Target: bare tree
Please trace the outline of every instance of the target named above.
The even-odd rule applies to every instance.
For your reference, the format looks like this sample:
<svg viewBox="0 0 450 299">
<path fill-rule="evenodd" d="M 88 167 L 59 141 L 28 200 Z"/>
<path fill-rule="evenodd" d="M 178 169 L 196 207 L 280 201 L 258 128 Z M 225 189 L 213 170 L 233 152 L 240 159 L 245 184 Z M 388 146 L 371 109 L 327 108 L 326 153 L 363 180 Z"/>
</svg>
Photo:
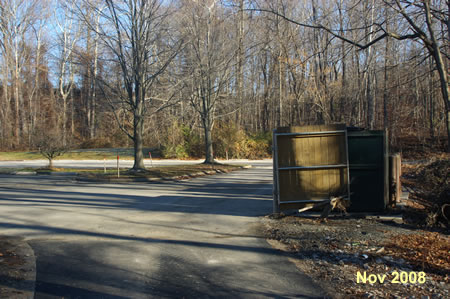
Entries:
<svg viewBox="0 0 450 299">
<path fill-rule="evenodd" d="M 236 87 L 237 103 L 239 106 L 236 113 L 236 123 L 238 130 L 240 125 L 242 112 L 241 109 L 244 109 L 244 99 L 243 101 L 244 93 L 243 87 L 244 85 L 244 71 L 243 71 L 245 59 L 244 38 L 244 21 L 244 0 L 238 0 L 238 11 L 237 34 L 237 56 L 236 54 L 237 61 L 237 65 L 235 77 L 236 79 Z"/>
<path fill-rule="evenodd" d="M 58 6 L 55 12 L 56 23 L 59 31 L 58 34 L 58 42 L 60 50 L 60 54 L 57 58 L 58 70 L 59 68 L 58 77 L 58 91 L 63 103 L 62 104 L 62 136 L 63 144 L 67 143 L 67 111 L 68 99 L 72 92 L 74 85 L 75 68 L 74 59 L 74 49 L 79 36 L 79 28 L 76 27 L 75 21 L 73 15 L 73 3 L 72 7 Z"/>
<path fill-rule="evenodd" d="M 35 129 L 38 121 L 37 119 L 38 115 L 40 98 L 41 94 L 41 71 L 42 65 L 41 65 L 44 52 L 43 47 L 44 49 L 44 31 L 46 27 L 47 20 L 48 14 L 43 14 L 40 19 L 33 25 L 32 30 L 34 36 L 36 40 L 36 43 L 34 57 L 34 65 L 30 66 L 30 76 L 29 81 L 32 83 L 28 91 L 28 111 L 29 115 L 28 120 L 28 130 L 29 134 L 28 139 L 28 146 L 32 147 L 32 140 L 35 135 Z M 41 9 L 47 9 L 46 3 L 41 3 Z M 34 68 L 34 74 L 32 73 Z"/>
<path fill-rule="evenodd" d="M 13 108 L 14 118 L 14 134 L 16 146 L 20 146 L 21 138 L 27 131 L 25 111 L 23 108 L 25 104 L 23 93 L 23 82 L 21 77 L 24 66 L 27 65 L 30 56 L 30 52 L 27 46 L 27 34 L 33 23 L 36 17 L 36 13 L 35 9 L 38 1 L 12 0 L 14 1 L 0 1 L 0 31 L 2 35 L 2 41 L 0 44 L 4 54 L 5 69 L 4 88 L 5 96 L 10 97 L 7 93 L 7 80 L 10 76 L 13 89 L 12 95 L 14 103 Z"/>
<path fill-rule="evenodd" d="M 144 119 L 154 99 L 153 89 L 158 80 L 176 55 L 180 47 L 181 40 L 174 40 L 170 38 L 167 18 L 172 8 L 160 0 L 138 0 L 104 1 L 104 8 L 98 8 L 97 1 L 85 0 L 84 5 L 100 16 L 99 22 L 93 23 L 85 16 L 82 10 L 78 9 L 80 15 L 90 28 L 95 32 L 114 58 L 114 63 L 120 71 L 121 80 L 115 81 L 102 80 L 98 82 L 100 87 L 108 98 L 122 131 L 134 142 L 134 171 L 141 171 L 145 169 L 143 151 L 143 131 Z M 121 108 L 132 113 L 132 128 L 131 132 L 122 122 L 117 112 Z"/>
<path fill-rule="evenodd" d="M 448 14 L 450 9 L 450 3 L 437 1 L 433 7 L 430 0 L 425 0 L 418 2 L 405 1 L 395 0 L 395 2 L 389 5 L 409 23 L 409 29 L 412 33 L 411 36 L 413 36 L 423 44 L 434 61 L 439 77 L 443 102 L 444 102 L 447 134 L 448 141 L 447 150 L 450 153 L 450 93 L 447 64 L 444 62 L 449 59 L 448 46 L 450 30 L 450 18 Z M 436 25 L 438 21 L 448 28 L 444 35 L 440 37 Z"/>
<path fill-rule="evenodd" d="M 231 48 L 231 44 L 227 38 L 227 28 L 224 20 L 223 11 L 216 0 L 205 0 L 192 3 L 184 2 L 185 16 L 183 23 L 190 37 L 186 47 L 187 65 L 186 73 L 190 73 L 191 79 L 188 85 L 191 91 L 190 101 L 193 106 L 200 116 L 204 133 L 205 147 L 205 163 L 214 163 L 212 132 L 217 111 L 217 103 L 223 98 L 225 89 L 230 81 L 231 73 L 231 68 L 235 51 Z"/>
<path fill-rule="evenodd" d="M 404 137 L 418 136 L 418 141 L 427 143 L 430 136 L 434 146 L 447 139 L 449 123 L 447 90 L 448 82 L 449 50 L 448 1 L 361 0 L 234 0 L 230 1 L 194 0 L 165 1 L 161 0 L 78 0 L 68 3 L 59 0 L 60 11 L 55 15 L 44 3 L 57 3 L 52 0 L 0 0 L 0 148 L 5 149 L 22 149 L 35 147 L 37 129 L 48 120 L 59 127 L 62 140 L 75 135 L 86 146 L 127 146 L 134 142 L 136 160 L 135 169 L 143 167 L 140 149 L 144 145 L 154 147 L 161 145 L 174 119 L 180 121 L 179 129 L 190 127 L 197 140 L 204 136 L 208 162 L 214 160 L 214 150 L 222 153 L 220 142 L 213 145 L 211 136 L 223 136 L 224 124 L 235 123 L 242 136 L 269 131 L 278 125 L 299 125 L 338 121 L 373 128 L 389 128 L 394 145 Z"/>
<path fill-rule="evenodd" d="M 332 28 L 324 23 L 315 22 L 314 17 L 312 22 L 297 20 L 288 16 L 270 7 L 263 7 L 246 9 L 251 11 L 266 12 L 277 15 L 287 21 L 306 28 L 324 31 L 336 38 L 362 50 L 366 49 L 370 50 L 373 45 L 386 38 L 393 38 L 397 40 L 410 40 L 417 41 L 423 45 L 433 59 L 439 75 L 442 97 L 444 102 L 448 145 L 447 149 L 450 151 L 450 106 L 449 95 L 450 91 L 448 83 L 448 73 L 444 60 L 450 57 L 449 53 L 444 53 L 448 47 L 443 45 L 443 41 L 448 40 L 449 28 L 449 18 L 448 16 L 449 4 L 444 1 L 437 1 L 432 4 L 430 0 L 419 1 L 397 0 L 382 0 L 395 12 L 395 16 L 400 16 L 408 25 L 408 30 L 405 32 L 398 32 L 390 31 L 386 27 L 386 20 L 382 20 L 372 17 L 370 22 L 361 28 L 347 28 L 347 31 L 366 30 L 366 37 L 363 44 L 358 40 L 353 40 L 341 34 L 342 30 Z M 438 37 L 438 32 L 436 26 L 437 21 L 441 23 L 447 28 L 446 36 Z M 369 100 L 370 113 L 373 113 L 373 99 Z M 371 127 L 374 121 L 373 116 L 369 115 L 369 122 Z M 365 79 L 369 87 L 370 80 Z"/>
<path fill-rule="evenodd" d="M 53 169 L 53 163 L 54 159 L 62 155 L 67 152 L 70 148 L 70 143 L 66 142 L 64 143 L 60 135 L 58 128 L 54 127 L 48 127 L 44 129 L 38 129 L 38 136 L 36 140 L 36 144 L 39 150 L 40 154 L 46 158 L 49 162 L 48 167 L 49 169 Z"/>
<path fill-rule="evenodd" d="M 84 39 L 84 47 L 79 47 L 77 55 L 80 66 L 81 79 L 80 94 L 83 109 L 83 123 L 81 127 L 83 135 L 91 139 L 95 138 L 98 125 L 97 113 L 98 107 L 98 88 L 97 83 L 100 72 L 99 57 L 102 50 L 99 39 L 100 14 L 105 7 L 101 1 L 97 1 L 98 11 L 91 11 L 91 7 L 85 7 L 81 6 L 80 9 L 84 9 L 83 15 L 86 22 L 95 28 L 95 30 L 91 30 L 89 26 L 83 26 L 84 29 L 82 35 Z"/>
</svg>

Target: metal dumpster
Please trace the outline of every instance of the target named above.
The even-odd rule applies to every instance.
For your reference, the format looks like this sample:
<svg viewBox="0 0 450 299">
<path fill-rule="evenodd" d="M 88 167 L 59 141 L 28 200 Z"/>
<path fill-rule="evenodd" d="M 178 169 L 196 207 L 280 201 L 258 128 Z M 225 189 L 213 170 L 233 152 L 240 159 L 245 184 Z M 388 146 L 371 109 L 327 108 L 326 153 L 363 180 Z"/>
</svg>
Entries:
<svg viewBox="0 0 450 299">
<path fill-rule="evenodd" d="M 388 151 L 387 134 L 383 131 L 375 131 L 361 130 L 348 128 L 347 137 L 348 135 L 348 151 L 350 171 L 351 205 L 348 211 L 357 212 L 379 212 L 385 210 L 389 201 L 388 168 Z"/>
<path fill-rule="evenodd" d="M 345 195 L 352 202 L 348 210 L 354 212 L 377 212 L 385 210 L 389 200 L 387 134 L 383 131 L 370 131 L 353 128 L 348 128 L 342 124 L 328 125 L 279 128 L 273 132 L 274 194 L 274 213 L 282 210 L 299 209 L 328 200 L 333 196 Z"/>
</svg>

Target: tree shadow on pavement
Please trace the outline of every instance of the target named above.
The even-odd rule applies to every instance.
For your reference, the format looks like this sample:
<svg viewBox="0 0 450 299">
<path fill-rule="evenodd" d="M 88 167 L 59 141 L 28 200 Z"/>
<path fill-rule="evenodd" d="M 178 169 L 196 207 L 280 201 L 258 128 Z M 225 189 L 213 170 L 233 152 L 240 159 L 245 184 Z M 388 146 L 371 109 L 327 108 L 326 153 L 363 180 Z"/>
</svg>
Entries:
<svg viewBox="0 0 450 299">
<path fill-rule="evenodd" d="M 28 188 L 15 189 L 0 187 L 0 205 L 15 205 L 19 203 L 25 206 L 72 206 L 111 209 L 132 209 L 144 211 L 165 212 L 199 213 L 240 216 L 261 216 L 270 213 L 272 206 L 270 194 L 271 188 L 266 184 L 227 184 L 217 183 L 208 185 L 208 189 L 197 187 L 188 187 L 177 192 L 172 195 L 152 195 L 152 190 L 148 189 L 148 196 L 138 195 L 119 194 L 113 190 L 103 193 L 26 189 Z"/>
<path fill-rule="evenodd" d="M 120 242 L 99 240 L 90 242 L 83 240 L 67 243 L 57 241 L 35 240 L 30 243 L 39 252 L 44 252 L 37 260 L 38 275 L 36 289 L 36 298 L 51 298 L 55 296 L 67 298 L 137 298 L 141 297 L 170 298 L 236 298 L 249 297 L 260 298 L 264 297 L 277 298 L 324 298 L 312 296 L 317 291 L 315 283 L 307 277 L 299 277 L 308 281 L 308 288 L 303 292 L 303 296 L 297 293 L 289 293 L 287 285 L 285 290 L 275 290 L 264 280 L 260 280 L 261 276 L 275 276 L 283 280 L 287 277 L 278 272 L 283 269 L 285 275 L 291 271 L 298 274 L 294 268 L 287 270 L 277 258 L 281 254 L 272 248 L 264 251 L 268 255 L 257 264 L 241 263 L 228 268 L 223 264 L 208 264 L 193 262 L 190 256 L 180 255 L 178 247 L 164 247 L 157 260 L 147 266 L 148 261 L 140 261 L 142 271 L 132 271 L 113 264 L 111 260 L 98 258 L 102 255 L 107 256 L 110 251 L 116 252 L 119 250 L 132 256 L 137 254 L 138 247 L 130 242 Z M 259 272 L 258 267 L 265 267 L 273 262 L 273 272 Z M 227 247 L 227 249 L 239 251 L 246 247 Z M 259 248 L 248 247 L 246 250 L 260 252 Z M 179 246 L 190 246 L 193 244 L 181 242 Z M 214 248 L 214 244 L 209 243 L 201 246 L 206 246 Z M 55 263 L 54 260 L 65 260 L 65 263 Z M 246 274 L 255 270 L 257 276 Z M 139 251 L 140 256 L 145 255 L 145 251 Z M 44 251 L 48 248 L 52 248 L 52 252 Z M 58 278 L 52 273 L 59 273 Z M 157 248 L 160 244 L 153 244 Z"/>
</svg>

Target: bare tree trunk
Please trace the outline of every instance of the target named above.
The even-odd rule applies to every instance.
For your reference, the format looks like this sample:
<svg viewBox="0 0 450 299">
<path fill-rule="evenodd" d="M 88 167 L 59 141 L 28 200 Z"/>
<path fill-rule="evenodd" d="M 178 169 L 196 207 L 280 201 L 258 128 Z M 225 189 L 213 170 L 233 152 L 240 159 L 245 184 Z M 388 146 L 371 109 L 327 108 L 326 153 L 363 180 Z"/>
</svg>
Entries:
<svg viewBox="0 0 450 299">
<path fill-rule="evenodd" d="M 97 93 L 96 91 L 97 87 L 96 85 L 98 73 L 98 49 L 99 45 L 98 40 L 99 22 L 100 14 L 98 15 L 96 26 L 96 36 L 94 42 L 94 65 L 92 85 L 92 93 L 90 109 L 91 115 L 90 120 L 89 135 L 91 139 L 95 138 L 96 132 L 96 108 L 97 102 L 96 104 Z"/>
<path fill-rule="evenodd" d="M 243 113 L 242 108 L 243 110 L 243 83 L 244 79 L 243 72 L 244 48 L 244 0 L 239 0 L 239 10 L 238 33 L 238 42 L 237 65 L 236 83 L 237 91 L 237 100 L 239 107 L 236 113 L 236 128 L 239 130 Z"/>
<path fill-rule="evenodd" d="M 75 123 L 74 119 L 75 117 L 74 100 L 74 90 L 72 87 L 70 95 L 71 107 L 71 137 L 73 138 L 75 134 Z"/>
<path fill-rule="evenodd" d="M 211 120 L 207 117 L 202 117 L 202 121 L 204 129 L 205 147 L 205 159 L 204 163 L 207 164 L 211 164 L 215 162 L 214 159 L 213 149 L 212 136 L 212 132 L 211 134 L 212 127 Z"/>
<path fill-rule="evenodd" d="M 374 73 L 372 73 L 373 68 L 372 57 L 373 53 L 372 46 L 369 46 L 367 52 L 366 77 L 366 90 L 367 112 L 367 125 L 372 131 L 375 127 L 375 109 L 376 105 L 375 104 L 373 80 Z M 368 29 L 367 39 L 367 43 L 371 43 L 373 39 L 372 28 L 374 26 L 370 25 Z M 374 0 L 372 1 L 370 8 L 370 12 L 371 16 L 370 23 L 373 24 L 374 20 Z"/>
<path fill-rule="evenodd" d="M 73 25 L 72 15 L 68 16 L 66 10 L 62 24 L 57 20 L 60 31 L 62 43 L 60 46 L 62 46 L 59 69 L 59 95 L 62 100 L 62 135 L 63 145 L 67 146 L 67 102 L 74 84 L 74 71 L 73 54 L 79 31 L 76 34 L 72 31 Z"/>
<path fill-rule="evenodd" d="M 92 99 L 92 83 L 96 79 L 92 77 L 91 63 L 90 58 L 86 63 L 85 77 L 83 89 L 84 90 L 85 98 L 84 103 L 86 111 L 86 121 L 85 134 L 91 138 L 90 133 L 90 129 L 92 125 L 92 107 L 91 103 Z M 89 54 L 86 56 L 90 57 L 91 45 L 91 30 L 86 30 L 86 52 Z M 89 16 L 90 19 L 90 15 Z"/>
<path fill-rule="evenodd" d="M 135 157 L 134 161 L 133 170 L 138 171 L 144 170 L 145 169 L 143 152 L 143 126 L 144 120 L 141 113 L 140 112 L 142 109 L 142 103 L 139 103 L 134 116 L 134 134 L 133 138 L 134 144 L 134 157 Z"/>
<path fill-rule="evenodd" d="M 11 142 L 9 134 L 10 123 L 12 123 L 8 120 L 11 118 L 10 111 L 11 108 L 9 95 L 8 88 L 8 81 L 7 79 L 9 74 L 8 61 L 8 53 L 5 53 L 5 58 L 6 62 L 3 71 L 4 69 L 3 77 L 4 75 L 3 84 L 3 91 L 2 89 L 4 102 L 1 106 L 3 106 L 0 108 L 2 112 L 2 120 L 3 122 L 1 128 L 3 137 L 2 139 L 2 143 L 5 143 L 5 137 L 8 136 L 9 146 L 8 144 L 9 149 L 11 146 Z"/>
<path fill-rule="evenodd" d="M 347 92 L 347 83 L 346 70 L 347 72 L 346 66 L 345 47 L 345 43 L 342 39 L 340 47 L 340 52 L 342 68 L 342 74 L 341 91 L 339 109 L 339 115 L 340 113 L 339 121 L 342 122 L 346 122 L 345 119 L 345 104 L 348 97 Z M 344 18 L 343 13 L 342 0 L 339 0 L 338 5 L 339 17 L 339 21 L 340 33 L 343 37 L 344 35 Z"/>
<path fill-rule="evenodd" d="M 432 26 L 432 21 L 430 5 L 430 0 L 424 1 L 426 22 L 432 43 L 432 55 L 435 61 L 437 70 L 439 75 L 440 81 L 441 90 L 443 98 L 445 110 L 445 116 L 447 135 L 447 152 L 450 152 L 450 100 L 449 96 L 450 92 L 448 81 L 448 75 L 442 55 Z"/>
<path fill-rule="evenodd" d="M 87 117 L 87 133 L 90 139 L 95 138 L 96 132 L 96 120 L 97 98 L 97 88 L 98 66 L 98 60 L 99 52 L 98 54 L 99 42 L 100 18 L 101 12 L 103 9 L 102 7 L 98 12 L 93 26 L 95 26 L 94 33 L 95 37 L 94 38 L 93 63 L 93 67 L 92 71 L 90 65 L 91 61 L 89 61 L 89 67 L 87 70 L 87 81 L 88 97 L 86 101 Z M 90 54 L 91 50 L 91 35 L 88 31 L 88 41 L 86 47 L 86 49 Z"/>
<path fill-rule="evenodd" d="M 67 144 L 67 135 L 66 131 L 67 115 L 67 96 L 62 96 L 63 104 L 62 122 L 62 133 L 63 143 L 64 145 Z"/>
<path fill-rule="evenodd" d="M 18 48 L 17 50 L 18 44 L 15 48 L 15 53 L 14 57 L 15 61 L 14 78 L 14 93 L 15 115 L 15 125 L 14 129 L 15 133 L 15 141 L 16 147 L 20 145 L 20 114 L 19 110 L 21 99 L 20 101 L 19 73 Z"/>
<path fill-rule="evenodd" d="M 428 106 L 429 111 L 428 115 L 429 121 L 429 131 L 430 137 L 433 141 L 435 139 L 434 132 L 434 94 L 433 89 L 434 91 L 433 84 L 433 71 L 432 58 L 430 58 L 429 61 L 429 66 L 430 66 L 428 78 L 428 87 L 429 107 Z"/>
<path fill-rule="evenodd" d="M 41 53 L 41 47 L 42 45 L 41 36 L 43 28 L 41 26 L 37 33 L 37 42 L 36 55 L 35 70 L 34 85 L 33 90 L 29 98 L 30 105 L 30 109 L 29 114 L 30 112 L 29 131 L 29 147 L 33 146 L 32 145 L 32 138 L 34 135 L 36 125 L 37 117 L 38 105 L 40 97 L 40 75 Z"/>
<path fill-rule="evenodd" d="M 389 75 L 388 68 L 390 65 L 391 48 L 390 47 L 390 40 L 388 37 L 385 42 L 386 42 L 385 46 L 384 69 L 384 75 L 383 98 L 383 126 L 384 130 L 388 130 L 389 128 L 389 121 L 388 108 L 389 96 L 388 87 Z M 390 22 L 389 9 L 387 9 L 387 5 L 385 5 L 386 32 L 387 31 L 389 32 L 390 28 L 389 24 Z"/>
</svg>

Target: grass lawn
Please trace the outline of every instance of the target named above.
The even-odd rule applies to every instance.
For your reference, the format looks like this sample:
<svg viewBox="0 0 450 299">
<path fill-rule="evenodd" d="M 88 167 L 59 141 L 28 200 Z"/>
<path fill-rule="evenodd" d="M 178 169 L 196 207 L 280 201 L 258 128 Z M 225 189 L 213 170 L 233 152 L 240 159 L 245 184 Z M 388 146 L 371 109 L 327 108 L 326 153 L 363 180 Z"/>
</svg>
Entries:
<svg viewBox="0 0 450 299">
<path fill-rule="evenodd" d="M 131 173 L 128 168 L 120 168 L 120 178 L 161 178 L 184 177 L 184 176 L 189 177 L 202 175 L 208 172 L 214 172 L 218 171 L 223 172 L 228 172 L 242 168 L 242 166 L 221 164 L 210 165 L 200 164 L 195 164 L 191 165 L 162 166 L 147 168 L 146 172 L 138 173 Z M 48 173 L 49 171 L 56 172 L 73 172 L 85 177 L 93 179 L 105 180 L 117 178 L 117 169 L 111 168 L 107 168 L 105 173 L 103 168 L 101 169 L 55 168 L 51 170 L 44 168 L 32 169 L 34 168 L 13 169 L 9 168 L 0 169 L 0 173 L 7 173 L 29 171 L 40 173 Z"/>
<path fill-rule="evenodd" d="M 69 151 L 61 156 L 57 157 L 55 160 L 67 159 L 70 160 L 93 160 L 112 159 L 116 159 L 118 154 L 120 157 L 120 159 L 131 160 L 134 158 L 133 148 L 109 148 L 107 149 L 83 149 L 73 150 Z M 45 159 L 38 151 L 33 151 L 25 152 L 0 152 L 0 161 L 28 160 Z M 148 154 L 151 149 L 144 149 L 144 157 L 148 159 Z M 158 157 L 155 153 L 152 153 L 153 158 Z"/>
<path fill-rule="evenodd" d="M 125 178 L 168 178 L 172 177 L 195 176 L 211 171 L 215 171 L 228 172 L 242 168 L 240 166 L 230 165 L 215 165 L 196 164 L 192 165 L 163 166 L 147 168 L 147 171 L 142 173 L 130 173 L 128 169 L 120 169 L 120 177 Z M 117 169 L 107 169 L 105 174 L 104 169 L 94 170 L 78 170 L 74 169 L 69 171 L 77 172 L 81 175 L 91 178 L 113 178 L 117 177 Z"/>
</svg>

